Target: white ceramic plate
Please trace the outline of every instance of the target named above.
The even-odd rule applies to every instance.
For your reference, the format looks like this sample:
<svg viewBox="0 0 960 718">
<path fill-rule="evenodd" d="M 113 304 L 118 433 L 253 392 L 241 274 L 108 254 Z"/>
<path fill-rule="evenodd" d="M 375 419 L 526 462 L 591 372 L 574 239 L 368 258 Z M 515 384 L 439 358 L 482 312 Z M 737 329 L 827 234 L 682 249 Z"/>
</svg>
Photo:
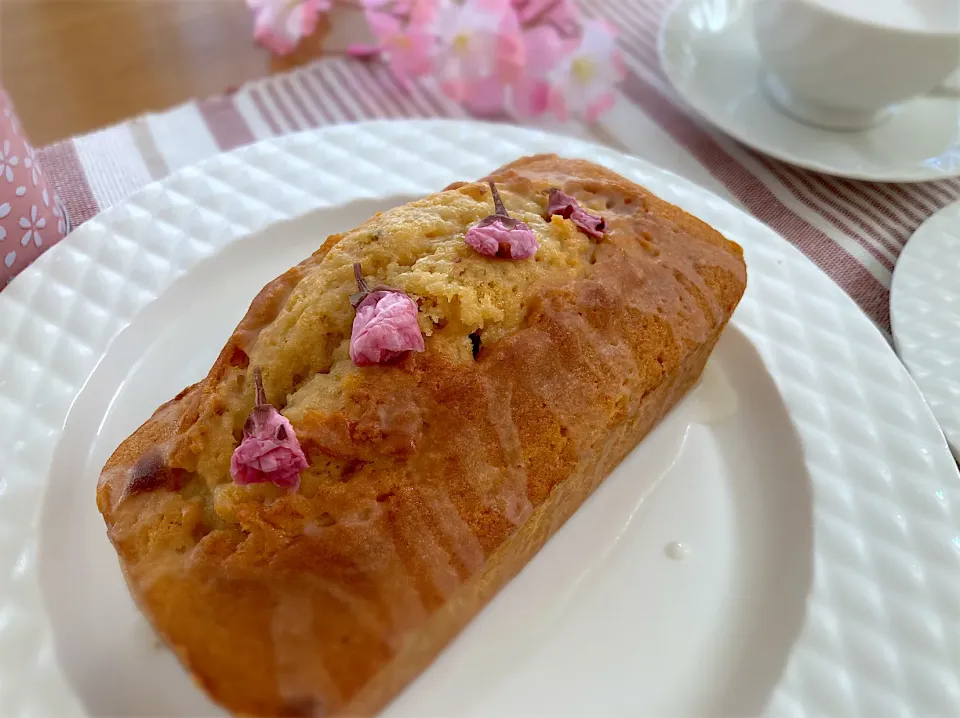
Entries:
<svg viewBox="0 0 960 718">
<path fill-rule="evenodd" d="M 202 376 L 259 286 L 314 249 L 329 232 L 348 228 L 372 213 L 464 178 L 475 178 L 520 155 L 552 150 L 601 162 L 691 211 L 745 246 L 750 286 L 700 385 L 627 460 L 548 545 L 387 712 L 392 716 L 511 715 L 958 715 L 960 704 L 960 478 L 932 415 L 884 339 L 844 293 L 778 235 L 705 190 L 636 159 L 578 141 L 509 127 L 457 122 L 405 122 L 341 126 L 252 145 L 177 173 L 81 226 L 0 293 L 0 704 L 3 718 L 90 715 L 202 715 L 216 713 L 167 651 L 160 649 L 128 596 L 93 500 L 99 468 L 116 444 L 174 392 Z"/>
<path fill-rule="evenodd" d="M 919 182 L 960 175 L 960 100 L 948 97 L 922 98 L 903 104 L 887 122 L 863 132 L 837 132 L 811 127 L 795 120 L 778 110 L 760 86 L 761 64 L 752 28 L 751 7 L 756 0 L 678 0 L 660 29 L 659 49 L 663 70 L 682 98 L 709 122 L 746 145 L 778 159 L 816 171 L 858 179 L 891 182 Z"/>
<path fill-rule="evenodd" d="M 960 462 L 960 201 L 946 207 L 923 223 L 909 240 L 898 260 L 893 277 L 891 293 L 891 321 L 896 347 L 934 413 L 956 457 Z"/>
</svg>

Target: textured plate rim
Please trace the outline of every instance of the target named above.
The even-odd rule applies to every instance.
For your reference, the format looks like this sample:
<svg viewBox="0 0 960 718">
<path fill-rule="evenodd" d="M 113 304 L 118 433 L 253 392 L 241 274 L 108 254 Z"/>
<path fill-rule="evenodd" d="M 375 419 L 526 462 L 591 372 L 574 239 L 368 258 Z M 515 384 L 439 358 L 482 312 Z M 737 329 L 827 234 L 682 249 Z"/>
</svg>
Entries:
<svg viewBox="0 0 960 718">
<path fill-rule="evenodd" d="M 847 295 L 789 243 L 767 227 L 705 189 L 639 159 L 594 144 L 527 129 L 483 123 L 441 120 L 396 122 L 380 121 L 338 126 L 281 137 L 240 148 L 178 172 L 143 189 L 77 229 L 71 236 L 39 258 L 0 294 L 0 316 L 11 316 L 18 309 L 24 314 L 21 322 L 41 320 L 19 300 L 55 272 L 60 257 L 74 249 L 96 250 L 113 224 L 122 220 L 129 208 L 189 176 L 257 158 L 277 156 L 303 142 L 361 137 L 376 138 L 403 131 L 425 138 L 435 136 L 466 153 L 471 139 L 502 138 L 523 152 L 550 151 L 590 158 L 648 184 L 664 186 L 655 191 L 682 206 L 682 198 L 701 204 L 705 213 L 720 216 L 754 238 L 744 246 L 748 253 L 759 251 L 774 257 L 777 264 L 805 273 L 810 280 L 822 283 L 816 293 L 843 319 L 852 323 L 868 346 L 863 351 L 899 382 L 901 397 L 919 425 L 930 475 L 918 479 L 924 491 L 936 486 L 953 498 L 955 489 L 960 493 L 960 475 L 931 413 L 882 335 Z M 52 649 L 47 618 L 39 601 L 30 614 L 36 622 L 35 635 L 18 636 L 0 630 L 0 657 L 16 653 L 4 645 L 18 640 L 37 651 L 36 660 L 28 661 L 33 690 L 28 705 L 15 711 L 3 710 L 15 699 L 3 695 L 15 682 L 0 679 L 0 714 L 16 716 L 83 714 L 72 691 L 63 678 Z M 8 576 L 0 572 L 0 582 L 12 581 L 11 575 L 36 592 L 36 547 L 40 502 L 46 484 L 44 480 L 27 489 L 28 506 L 18 507 L 0 498 L 0 517 L 21 525 L 25 533 L 19 537 L 0 534 L 0 562 L 12 551 L 18 560 Z M 812 670 L 809 654 L 826 651 L 807 624 L 798 639 L 781 682 L 771 698 L 770 711 L 795 713 L 817 712 L 817 696 L 806 684 Z M 42 437 L 28 437 L 25 428 L 15 435 L 10 459 L 27 455 L 26 464 L 34 477 L 45 477 L 49 466 L 50 444 L 56 442 L 69 407 L 95 363 L 70 388 L 72 395 Z M 275 222 L 333 203 L 314 199 L 291 215 L 273 206 L 262 210 L 255 228 L 231 226 L 219 244 L 210 248 L 211 254 L 225 244 Z M 826 497 L 820 484 L 836 487 L 838 478 L 820 475 L 813 465 L 818 448 L 799 427 L 813 487 L 815 514 Z M 782 392 L 777 360 L 759 328 L 741 327 L 755 344 Z M 0 369 L 15 358 L 11 338 L 16 338 L 16 330 L 6 331 L 0 323 Z M 808 599 L 808 612 L 830 603 L 831 599 L 817 576 Z M 858 667 L 846 664 L 841 646 L 829 655 L 856 680 Z M 0 401 L 12 401 L 14 387 L 0 375 Z M 831 558 L 821 554 L 820 538 L 815 538 L 816 575 Z M 22 662 L 0 662 L 0 676 L 24 670 Z M 179 275 L 166 276 L 145 303 L 152 301 Z M 746 300 L 733 320 L 746 322 L 745 312 L 757 313 L 757 308 L 746 309 Z M 950 595 L 960 606 L 960 587 L 949 586 Z M 784 397 L 792 412 L 799 405 L 797 396 Z M 362 158 L 378 167 L 383 160 L 370 153 Z M 858 700 L 864 689 L 855 682 L 849 689 Z M 950 527 L 960 533 L 960 519 L 949 515 Z M 395 187 L 382 187 L 381 197 L 397 191 Z M 102 340 L 101 356 L 115 334 Z M 204 257 L 189 257 L 186 269 Z M 435 167 L 451 168 L 421 155 Z M 939 540 L 924 547 L 940 550 Z M 354 199 L 372 195 L 355 192 Z M 153 221 L 148 214 L 139 221 Z M 56 329 L 65 336 L 64 326 Z M 843 444 L 834 447 L 842 453 Z"/>
<path fill-rule="evenodd" d="M 904 344 L 903 339 L 905 334 L 902 322 L 904 314 L 901 304 L 907 296 L 903 283 L 905 278 L 912 270 L 920 245 L 911 241 L 922 233 L 929 231 L 929 224 L 942 221 L 945 215 L 956 215 L 960 218 L 960 200 L 947 205 L 929 217 L 920 225 L 905 245 L 899 256 L 891 281 L 890 304 L 890 314 L 892 335 L 897 352 L 913 376 L 922 394 L 926 395 L 935 389 L 928 384 L 916 369 L 916 361 L 911 349 Z M 941 427 L 946 439 L 958 462 L 960 462 L 960 432 L 953 430 L 949 422 L 942 422 Z M 936 409 L 932 408 L 933 414 L 937 415 Z"/>
<path fill-rule="evenodd" d="M 692 93 L 687 91 L 687 82 L 667 56 L 666 48 L 668 28 L 682 6 L 698 0 L 675 0 L 665 15 L 658 31 L 656 43 L 658 59 L 665 75 L 671 86 L 683 100 L 706 122 L 746 146 L 780 161 L 809 170 L 833 176 L 861 181 L 909 184 L 960 177 L 960 162 L 955 170 L 934 172 L 918 169 L 904 174 L 844 170 L 788 153 L 767 143 L 761 143 L 724 118 L 718 116 Z"/>
</svg>

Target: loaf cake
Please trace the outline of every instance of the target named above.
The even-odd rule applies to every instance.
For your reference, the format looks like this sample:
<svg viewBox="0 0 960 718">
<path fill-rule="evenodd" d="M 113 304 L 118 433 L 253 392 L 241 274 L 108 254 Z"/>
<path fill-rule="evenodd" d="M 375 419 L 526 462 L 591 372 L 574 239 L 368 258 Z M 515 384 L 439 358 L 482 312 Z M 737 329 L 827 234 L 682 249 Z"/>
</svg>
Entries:
<svg viewBox="0 0 960 718">
<path fill-rule="evenodd" d="M 457 183 L 438 193 L 379 214 L 351 232 L 330 236 L 313 255 L 271 282 L 256 296 L 207 376 L 166 403 L 115 451 L 103 470 L 96 498 L 130 590 L 144 614 L 202 688 L 233 714 L 256 716 L 370 715 L 385 707 L 525 564 L 696 381 L 746 286 L 742 249 L 706 224 L 602 166 L 545 155 L 519 159 L 478 182 Z"/>
</svg>

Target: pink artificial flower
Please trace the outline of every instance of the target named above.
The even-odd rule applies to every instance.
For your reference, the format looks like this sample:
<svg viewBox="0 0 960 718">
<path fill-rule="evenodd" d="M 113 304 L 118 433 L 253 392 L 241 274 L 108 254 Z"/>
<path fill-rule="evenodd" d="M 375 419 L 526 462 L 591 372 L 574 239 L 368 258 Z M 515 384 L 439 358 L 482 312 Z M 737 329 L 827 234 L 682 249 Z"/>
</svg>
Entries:
<svg viewBox="0 0 960 718">
<path fill-rule="evenodd" d="M 601 216 L 593 214 L 585 210 L 580 206 L 575 198 L 564 193 L 560 189 L 552 188 L 550 192 L 548 202 L 548 215 L 558 215 L 566 219 L 570 219 L 582 232 L 595 239 L 601 239 L 606 229 L 605 219 Z"/>
<path fill-rule="evenodd" d="M 266 401 L 260 368 L 253 370 L 256 394 L 255 405 L 244 426 L 242 441 L 232 455 L 230 469 L 234 482 L 240 485 L 271 482 L 280 487 L 295 489 L 299 486 L 300 473 L 309 466 L 290 421 Z"/>
<path fill-rule="evenodd" d="M 440 7 L 436 22 L 438 39 L 435 67 L 441 87 L 450 97 L 474 110 L 481 110 L 486 114 L 497 111 L 502 111 L 506 85 L 516 78 L 524 63 L 524 48 L 516 14 L 510 5 L 510 0 L 467 0 L 462 4 L 455 4 L 447 0 Z"/>
<path fill-rule="evenodd" d="M 468 112 L 477 117 L 496 118 L 505 113 L 508 94 L 508 87 L 501 78 L 494 75 L 468 81 L 457 90 L 462 92 L 461 103 Z"/>
<path fill-rule="evenodd" d="M 354 264 L 354 270 L 359 292 L 351 297 L 351 302 L 356 308 L 351 334 L 349 352 L 352 361 L 358 366 L 368 366 L 389 361 L 408 351 L 424 351 L 425 343 L 417 321 L 418 308 L 415 302 L 403 292 L 387 287 L 375 287 L 371 292 L 363 278 L 359 264 Z"/>
<path fill-rule="evenodd" d="M 518 260 L 526 259 L 535 255 L 539 246 L 535 235 L 527 224 L 510 217 L 502 202 L 498 191 L 494 184 L 489 182 L 496 212 L 481 220 L 467 231 L 464 242 L 478 252 L 486 256 Z"/>
<path fill-rule="evenodd" d="M 410 16 L 418 6 L 425 5 L 433 5 L 436 0 L 359 0 L 360 7 L 365 11 L 372 11 L 384 12 L 399 17 Z"/>
<path fill-rule="evenodd" d="M 528 27 L 549 26 L 562 37 L 570 37 L 579 34 L 580 20 L 580 14 L 572 0 L 511 0 L 511 4 L 517 13 L 518 19 L 522 27 Z"/>
<path fill-rule="evenodd" d="M 559 119 L 566 121 L 571 114 L 582 116 L 587 122 L 594 123 L 601 114 L 612 107 L 616 98 L 614 87 L 625 76 L 625 66 L 617 50 L 616 39 L 617 33 L 615 28 L 604 20 L 592 19 L 584 24 L 582 37 L 578 46 L 570 55 L 564 58 L 550 76 L 552 88 L 550 102 Z"/>
<path fill-rule="evenodd" d="M 436 42 L 436 36 L 431 26 L 436 8 L 434 0 L 409 0 L 400 7 L 394 2 L 388 12 L 389 0 L 366 0 L 365 10 L 367 22 L 378 43 L 373 47 L 353 46 L 347 52 L 356 57 L 367 57 L 379 54 L 384 55 L 396 77 L 405 85 L 412 78 L 424 76 L 431 71 Z"/>
<path fill-rule="evenodd" d="M 255 13 L 254 36 L 255 40 L 276 54 L 283 55 L 291 53 L 296 47 L 301 39 L 313 33 L 316 29 L 320 16 L 331 9 L 332 0 L 247 0 L 247 5 Z"/>
<path fill-rule="evenodd" d="M 550 101 L 551 85 L 547 78 L 550 72 L 555 69 L 565 54 L 573 50 L 569 42 L 564 41 L 551 25 L 539 25 L 523 33 L 526 62 L 512 87 L 512 105 L 515 113 L 521 117 L 538 117 L 548 110 Z"/>
</svg>

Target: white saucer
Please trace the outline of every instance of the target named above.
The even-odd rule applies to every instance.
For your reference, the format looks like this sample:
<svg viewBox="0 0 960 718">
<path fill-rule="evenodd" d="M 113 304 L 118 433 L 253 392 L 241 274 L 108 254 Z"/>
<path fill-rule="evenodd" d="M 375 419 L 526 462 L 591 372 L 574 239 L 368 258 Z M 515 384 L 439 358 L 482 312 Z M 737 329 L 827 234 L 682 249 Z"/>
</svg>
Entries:
<svg viewBox="0 0 960 718">
<path fill-rule="evenodd" d="M 960 278 L 960 201 L 948 206 L 927 220 L 910 239 L 900 256 L 893 275 L 891 297 L 891 319 L 894 338 L 898 352 L 914 378 L 938 420 L 956 458 L 960 462 Z"/>
<path fill-rule="evenodd" d="M 761 63 L 752 32 L 751 9 L 754 0 L 680 0 L 669 13 L 659 35 L 659 51 L 664 71 L 683 99 L 707 120 L 746 145 L 781 160 L 819 172 L 872 181 L 901 182 L 927 181 L 960 175 L 960 99 L 946 97 L 916 99 L 897 108 L 888 122 L 861 132 L 839 132 L 820 129 L 800 123 L 777 109 L 761 87 Z"/>
</svg>

